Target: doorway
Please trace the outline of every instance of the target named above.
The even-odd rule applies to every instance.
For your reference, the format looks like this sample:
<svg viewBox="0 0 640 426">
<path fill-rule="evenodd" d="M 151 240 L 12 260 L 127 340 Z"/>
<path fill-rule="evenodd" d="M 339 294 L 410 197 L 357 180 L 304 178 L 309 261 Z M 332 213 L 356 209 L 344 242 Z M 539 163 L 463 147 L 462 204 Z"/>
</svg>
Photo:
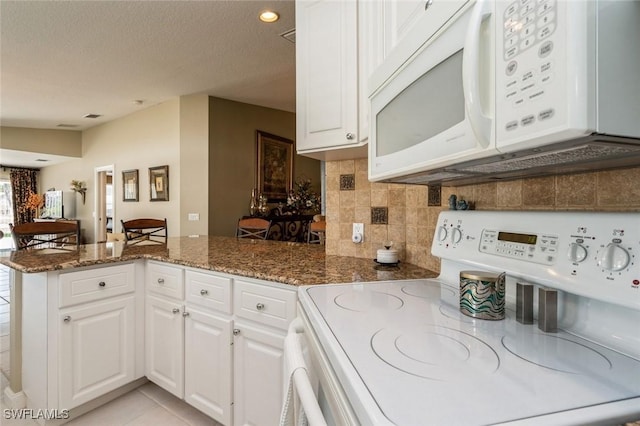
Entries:
<svg viewBox="0 0 640 426">
<path fill-rule="evenodd" d="M 11 249 L 13 246 L 12 239 L 9 227 L 9 223 L 13 223 L 14 220 L 13 215 L 13 210 L 11 190 L 11 185 L 9 179 L 0 178 L 0 237 L 0 249 Z"/>
<path fill-rule="evenodd" d="M 96 181 L 95 221 L 95 242 L 103 242 L 107 241 L 109 233 L 113 232 L 115 220 L 115 191 L 114 178 L 115 174 L 113 165 L 96 167 Z"/>
</svg>

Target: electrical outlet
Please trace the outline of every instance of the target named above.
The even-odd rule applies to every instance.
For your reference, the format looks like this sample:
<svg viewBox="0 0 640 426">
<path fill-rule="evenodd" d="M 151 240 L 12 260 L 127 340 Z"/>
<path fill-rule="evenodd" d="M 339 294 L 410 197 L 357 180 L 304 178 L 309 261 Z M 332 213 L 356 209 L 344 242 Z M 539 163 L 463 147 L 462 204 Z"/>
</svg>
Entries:
<svg viewBox="0 0 640 426">
<path fill-rule="evenodd" d="M 364 239 L 364 224 L 362 223 L 353 223 L 352 240 L 355 243 L 361 243 Z"/>
<path fill-rule="evenodd" d="M 189 213 L 188 216 L 188 220 L 191 221 L 199 221 L 199 214 L 197 213 Z"/>
</svg>

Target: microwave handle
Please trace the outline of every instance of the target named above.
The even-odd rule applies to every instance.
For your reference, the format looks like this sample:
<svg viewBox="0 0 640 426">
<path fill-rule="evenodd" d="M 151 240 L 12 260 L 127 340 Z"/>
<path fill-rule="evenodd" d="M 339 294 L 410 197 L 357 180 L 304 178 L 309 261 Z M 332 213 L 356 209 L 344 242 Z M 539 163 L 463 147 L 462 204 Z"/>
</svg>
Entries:
<svg viewBox="0 0 640 426">
<path fill-rule="evenodd" d="M 484 147 L 488 146 L 492 122 L 492 118 L 484 114 L 480 97 L 480 73 L 479 69 L 481 34 L 481 30 L 482 22 L 491 16 L 492 12 L 491 0 L 478 0 L 475 5 L 471 16 L 464 47 L 463 62 L 463 85 L 466 111 L 473 131 L 479 143 Z"/>
</svg>

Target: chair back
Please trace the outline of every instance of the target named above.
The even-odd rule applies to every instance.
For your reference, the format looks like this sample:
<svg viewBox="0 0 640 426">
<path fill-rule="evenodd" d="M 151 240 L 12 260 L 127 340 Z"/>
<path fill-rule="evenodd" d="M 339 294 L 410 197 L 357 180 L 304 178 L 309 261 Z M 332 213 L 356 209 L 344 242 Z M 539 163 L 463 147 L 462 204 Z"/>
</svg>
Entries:
<svg viewBox="0 0 640 426">
<path fill-rule="evenodd" d="M 31 222 L 16 225 L 10 224 L 9 225 L 16 250 L 43 248 L 76 249 L 80 244 L 80 222 L 71 220 L 60 220 L 56 221 Z"/>
<path fill-rule="evenodd" d="M 307 242 L 311 244 L 324 244 L 325 242 L 326 225 L 326 221 L 322 220 L 323 221 L 312 222 L 309 224 L 309 228 L 307 236 Z"/>
<path fill-rule="evenodd" d="M 271 227 L 271 221 L 266 219 L 258 218 L 245 218 L 239 220 L 236 232 L 236 237 L 241 238 L 263 239 L 266 240 L 269 235 L 269 231 Z"/>
<path fill-rule="evenodd" d="M 125 239 L 129 243 L 135 244 L 146 241 L 166 243 L 167 237 L 167 219 L 161 219 L 141 218 L 125 221 L 121 219 L 122 229 Z"/>
</svg>

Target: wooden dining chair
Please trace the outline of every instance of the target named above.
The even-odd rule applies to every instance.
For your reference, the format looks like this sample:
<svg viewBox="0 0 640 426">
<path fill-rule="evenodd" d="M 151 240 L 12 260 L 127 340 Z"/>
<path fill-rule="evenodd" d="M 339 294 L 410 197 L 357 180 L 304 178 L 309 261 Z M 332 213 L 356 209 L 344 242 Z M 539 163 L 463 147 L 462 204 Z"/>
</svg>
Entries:
<svg viewBox="0 0 640 426">
<path fill-rule="evenodd" d="M 272 221 L 260 218 L 243 218 L 238 221 L 236 233 L 236 238 L 243 238 L 262 239 L 267 240 L 271 226 L 271 222 Z"/>
<path fill-rule="evenodd" d="M 326 221 L 322 220 L 321 221 L 311 222 L 309 226 L 307 237 L 307 243 L 312 244 L 319 244 L 324 245 L 325 241 L 326 231 Z"/>
<path fill-rule="evenodd" d="M 122 228 L 126 242 L 133 244 L 144 242 L 142 241 L 153 242 L 166 243 L 168 234 L 167 227 L 167 219 L 140 218 L 126 221 L 121 220 Z"/>
<path fill-rule="evenodd" d="M 72 249 L 77 249 L 81 242 L 80 233 L 80 222 L 71 220 L 59 220 L 56 221 L 30 222 L 16 225 L 10 224 L 9 225 L 16 250 L 43 248 Z"/>
</svg>

